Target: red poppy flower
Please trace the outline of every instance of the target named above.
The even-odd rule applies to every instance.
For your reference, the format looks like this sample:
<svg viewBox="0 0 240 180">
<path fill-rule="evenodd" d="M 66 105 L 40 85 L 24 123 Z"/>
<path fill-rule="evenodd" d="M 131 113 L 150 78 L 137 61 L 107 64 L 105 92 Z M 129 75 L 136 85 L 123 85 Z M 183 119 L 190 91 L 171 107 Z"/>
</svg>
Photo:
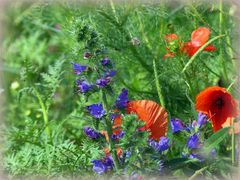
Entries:
<svg viewBox="0 0 240 180">
<path fill-rule="evenodd" d="M 198 94 L 196 98 L 196 108 L 198 112 L 206 113 L 212 122 L 213 127 L 214 131 L 215 132 L 222 128 L 224 123 L 226 122 L 228 118 L 235 117 L 237 116 L 238 112 L 238 104 L 236 100 L 229 94 L 225 88 L 222 88 L 217 86 L 213 86 L 207 88 Z"/>
<path fill-rule="evenodd" d="M 156 103 L 152 101 L 148 100 L 135 100 L 137 101 L 132 101 L 128 103 L 127 111 L 130 113 L 135 113 L 138 117 L 138 118 L 146 123 L 144 127 L 139 130 L 149 130 L 151 133 L 150 138 L 152 138 L 156 140 L 159 140 L 159 138 L 166 135 L 167 129 L 167 112 L 160 106 Z"/>
<path fill-rule="evenodd" d="M 184 45 L 182 49 L 182 51 L 190 56 L 190 57 L 194 55 L 198 50 L 201 47 L 208 41 L 210 34 L 210 30 L 208 28 L 204 27 L 201 27 L 193 31 L 191 37 L 191 41 L 189 42 L 184 43 Z M 217 49 L 211 44 L 205 48 L 204 51 L 214 51 Z"/>
<path fill-rule="evenodd" d="M 167 112 L 160 106 L 156 103 L 152 101 L 148 100 L 135 100 L 137 101 L 132 101 L 128 103 L 127 112 L 130 113 L 135 113 L 138 117 L 138 118 L 146 123 L 146 125 L 139 130 L 149 130 L 151 133 L 150 138 L 152 138 L 156 140 L 159 140 L 159 138 L 166 135 L 167 129 Z M 122 123 L 121 115 L 115 117 L 114 121 L 113 130 L 113 134 L 117 135 L 122 129 L 120 127 Z M 110 140 L 106 131 L 102 131 L 102 134 L 104 134 L 108 142 Z"/>
</svg>

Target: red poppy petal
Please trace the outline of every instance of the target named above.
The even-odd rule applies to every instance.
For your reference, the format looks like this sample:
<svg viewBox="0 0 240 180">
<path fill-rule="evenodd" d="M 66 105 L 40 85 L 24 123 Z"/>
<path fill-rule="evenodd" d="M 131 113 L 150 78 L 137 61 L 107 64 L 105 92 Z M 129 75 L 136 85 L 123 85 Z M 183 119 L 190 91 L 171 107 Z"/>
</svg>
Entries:
<svg viewBox="0 0 240 180">
<path fill-rule="evenodd" d="M 160 137 L 165 135 L 167 131 L 167 112 L 160 106 L 156 103 L 152 101 L 148 100 L 138 100 L 136 101 L 132 101 L 128 103 L 128 112 L 131 113 L 135 113 L 138 115 L 139 119 L 147 123 L 145 127 L 151 131 L 151 135 L 150 137 L 155 139 L 158 140 L 159 140 Z"/>
<path fill-rule="evenodd" d="M 229 94 L 225 88 L 222 88 L 217 86 L 213 86 L 207 88 L 198 94 L 196 98 L 196 108 L 198 112 L 202 112 L 207 114 L 212 122 L 213 128 L 215 132 L 222 128 L 222 125 L 226 122 L 227 118 L 232 117 L 236 117 L 238 114 L 238 104 L 236 100 Z"/>
<path fill-rule="evenodd" d="M 204 51 L 215 51 L 217 49 L 211 44 L 205 48 Z"/>
<path fill-rule="evenodd" d="M 210 30 L 208 28 L 204 27 L 201 27 L 197 29 L 192 32 L 191 39 L 192 45 L 196 47 L 200 47 L 205 44 L 208 40 L 210 35 Z"/>
<path fill-rule="evenodd" d="M 186 42 L 186 44 L 185 42 L 181 50 L 181 51 L 185 53 L 189 56 L 191 57 L 192 56 L 197 52 L 200 47 L 198 47 L 192 46 L 194 45 L 190 42 Z"/>
</svg>

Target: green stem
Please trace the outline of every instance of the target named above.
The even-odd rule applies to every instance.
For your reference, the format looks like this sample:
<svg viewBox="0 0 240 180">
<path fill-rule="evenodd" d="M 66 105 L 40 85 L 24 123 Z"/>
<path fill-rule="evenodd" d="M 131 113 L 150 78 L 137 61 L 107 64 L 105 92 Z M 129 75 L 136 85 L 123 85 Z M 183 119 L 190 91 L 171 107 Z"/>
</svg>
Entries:
<svg viewBox="0 0 240 180">
<path fill-rule="evenodd" d="M 37 90 L 36 88 L 33 88 L 35 94 L 38 100 L 39 104 L 40 105 L 43 116 L 44 123 L 45 125 L 45 129 L 48 136 L 48 140 L 51 142 L 52 142 L 52 138 L 50 129 L 48 125 L 49 125 L 48 115 L 47 110 L 44 104 L 40 94 Z"/>
<path fill-rule="evenodd" d="M 106 126 L 109 139 L 109 149 L 112 156 L 115 167 L 117 172 L 119 171 L 120 167 L 120 163 L 117 155 L 116 148 L 114 145 L 114 143 L 111 138 L 112 132 L 112 127 L 111 120 L 109 116 L 109 108 L 106 95 L 103 89 L 101 89 L 100 92 L 101 97 L 103 104 L 103 106 L 106 112 L 107 116 L 105 120 L 105 124 Z"/>
<path fill-rule="evenodd" d="M 223 26 L 223 1 L 221 0 L 219 0 L 219 12 L 220 10 L 219 19 L 219 35 L 222 35 L 223 28 L 222 24 Z M 227 70 L 226 71 L 225 59 L 223 57 L 223 50 L 224 49 L 220 48 L 220 53 L 219 55 L 221 62 L 223 70 L 223 75 L 225 83 L 226 82 L 228 81 Z M 219 39 L 219 44 L 221 48 L 222 45 L 222 41 L 223 40 Z"/>
<path fill-rule="evenodd" d="M 190 66 L 198 55 L 199 53 L 200 55 L 200 51 L 201 52 L 209 45 L 216 40 L 225 36 L 226 35 L 221 35 L 217 36 L 211 39 L 200 48 L 198 50 L 189 60 L 188 62 L 184 67 L 181 73 L 184 73 L 188 67 L 189 66 Z"/>
<path fill-rule="evenodd" d="M 207 166 L 205 167 L 204 167 L 196 171 L 195 172 L 188 180 L 193 180 L 194 179 L 209 167 Z"/>
<path fill-rule="evenodd" d="M 192 84 L 190 74 L 189 76 L 188 72 L 184 71 L 183 73 L 185 77 L 185 82 L 189 88 L 191 98 L 192 100 L 195 96 L 194 92 L 193 91 L 194 89 Z M 180 64 L 183 69 L 185 64 L 184 63 L 184 59 L 182 58 L 179 59 L 181 60 L 180 63 Z"/>
<path fill-rule="evenodd" d="M 160 103 L 163 108 L 165 108 L 165 107 L 164 96 L 163 98 L 160 82 L 158 76 L 158 74 L 156 64 L 156 60 L 157 59 L 153 58 L 153 67 L 155 79 L 155 83 L 156 85 L 158 95 Z"/>
<path fill-rule="evenodd" d="M 231 47 L 228 46 L 228 51 L 231 61 L 232 59 L 232 64 L 235 69 L 234 68 L 235 73 L 237 71 L 236 68 L 237 67 L 236 60 L 234 57 L 234 53 Z M 231 45 L 231 41 L 229 33 L 228 36 L 226 38 L 227 43 Z"/>
</svg>

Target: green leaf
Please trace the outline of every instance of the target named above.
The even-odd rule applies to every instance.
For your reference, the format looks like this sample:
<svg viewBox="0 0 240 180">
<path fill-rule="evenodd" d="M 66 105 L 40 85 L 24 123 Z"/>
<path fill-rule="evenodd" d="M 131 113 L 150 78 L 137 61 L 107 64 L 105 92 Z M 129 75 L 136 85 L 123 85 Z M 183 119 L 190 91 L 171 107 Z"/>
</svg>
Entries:
<svg viewBox="0 0 240 180">
<path fill-rule="evenodd" d="M 204 144 L 203 150 L 207 153 L 209 152 L 215 147 L 229 134 L 229 129 L 232 127 L 228 127 L 224 128 L 215 133 L 211 136 L 205 141 L 205 146 Z"/>
</svg>

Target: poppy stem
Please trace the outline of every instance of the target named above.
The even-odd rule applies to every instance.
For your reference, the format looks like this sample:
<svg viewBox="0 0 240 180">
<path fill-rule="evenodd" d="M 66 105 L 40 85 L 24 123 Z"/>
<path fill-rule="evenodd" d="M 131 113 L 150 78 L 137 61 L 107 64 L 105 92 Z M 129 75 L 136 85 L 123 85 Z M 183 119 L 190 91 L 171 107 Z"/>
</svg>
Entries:
<svg viewBox="0 0 240 180">
<path fill-rule="evenodd" d="M 191 100 L 194 96 L 195 97 L 193 90 L 193 87 L 190 76 L 186 71 L 183 73 L 185 77 L 185 82 L 187 85 L 189 89 L 190 93 Z M 181 60 L 180 63 L 181 67 L 184 68 L 184 59 L 182 58 L 179 59 Z"/>
<path fill-rule="evenodd" d="M 225 35 L 226 37 L 225 33 L 224 35 L 220 35 L 215 37 L 211 39 L 198 49 L 198 50 L 189 60 L 186 64 L 181 72 L 182 73 L 184 73 L 186 70 L 193 62 L 200 53 L 201 52 L 209 45 L 213 42 L 220 38 L 224 37 Z"/>
<path fill-rule="evenodd" d="M 219 36 L 222 35 L 223 27 L 223 1 L 221 0 L 219 0 L 219 14 L 220 12 L 219 17 Z M 223 77 L 225 82 L 229 81 L 228 80 L 227 72 L 225 63 L 225 59 L 223 57 L 223 49 L 224 48 L 220 48 L 220 52 L 219 55 L 221 62 L 223 70 Z M 219 39 L 219 46 L 221 47 L 222 45 L 222 41 L 223 40 Z"/>
<path fill-rule="evenodd" d="M 165 108 L 164 95 L 163 97 L 160 83 L 158 76 L 158 74 L 156 64 L 156 60 L 157 59 L 153 58 L 153 67 L 155 79 L 155 82 L 156 86 L 159 99 L 160 103 L 163 108 Z"/>
<path fill-rule="evenodd" d="M 112 156 L 113 162 L 115 166 L 116 171 L 118 172 L 120 168 L 120 163 L 117 155 L 116 148 L 114 144 L 114 143 L 111 138 L 112 132 L 112 125 L 109 113 L 109 108 L 107 100 L 106 94 L 103 89 L 100 90 L 100 94 L 103 104 L 103 106 L 106 111 L 106 115 L 107 115 L 105 120 L 105 124 L 107 129 L 107 133 L 109 138 L 109 149 Z"/>
</svg>

